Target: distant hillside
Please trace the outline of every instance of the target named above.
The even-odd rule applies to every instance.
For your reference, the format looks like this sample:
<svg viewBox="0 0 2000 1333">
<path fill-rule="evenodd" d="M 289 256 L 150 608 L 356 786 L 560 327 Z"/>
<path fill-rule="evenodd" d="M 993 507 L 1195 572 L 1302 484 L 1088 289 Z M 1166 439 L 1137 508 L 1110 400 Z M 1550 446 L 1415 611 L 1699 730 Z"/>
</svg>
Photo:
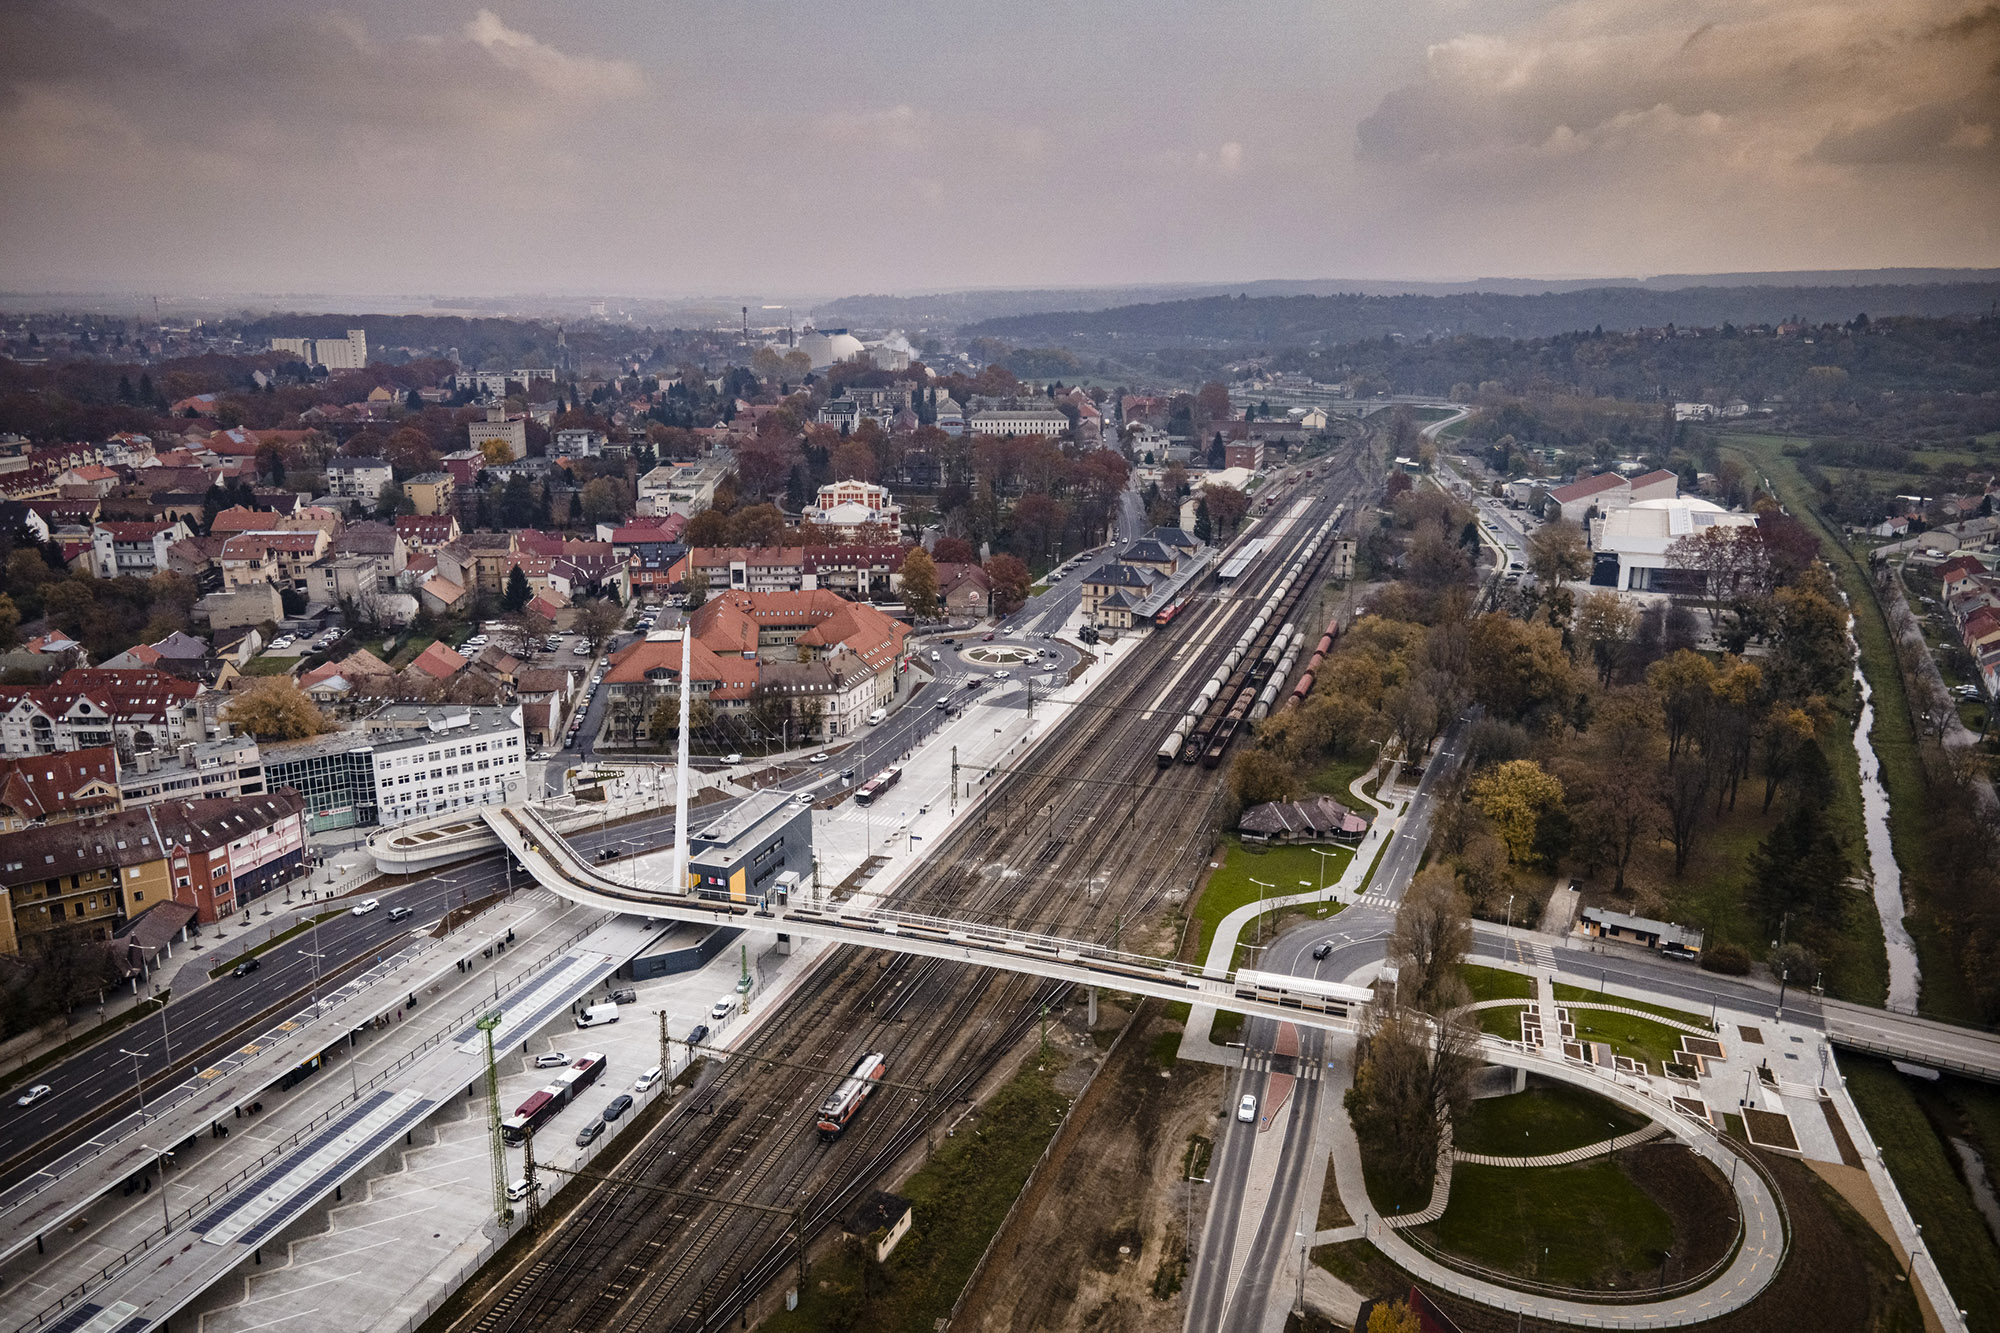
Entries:
<svg viewBox="0 0 2000 1333">
<path fill-rule="evenodd" d="M 1648 278 L 1548 280 L 1511 278 L 1478 278 L 1456 282 L 1326 278 L 1265 280 L 1233 283 L 1177 284 L 1064 288 L 967 290 L 910 295 L 858 295 L 819 304 L 810 314 L 821 327 L 851 325 L 864 328 L 953 329 L 1007 317 L 1058 312 L 1089 311 L 1225 297 L 1370 296 L 1441 296 L 1474 293 L 1526 296 L 1618 289 L 1670 291 L 1701 287 L 1847 288 L 2000 282 L 2000 269 L 1880 269 L 1753 273 L 1656 275 Z"/>
<path fill-rule="evenodd" d="M 1103 353 L 1129 353 L 1173 347 L 1275 347 L 1341 343 L 1393 335 L 1411 339 L 1460 335 L 1532 338 L 1600 327 L 1617 330 L 1663 326 L 1752 325 L 1798 319 L 1811 323 L 1848 321 L 1858 314 L 1945 317 L 1990 313 L 2000 301 L 2000 280 L 1920 284 L 1833 286 L 1802 284 L 1775 286 L 1599 287 L 1525 295 L 1473 291 L 1444 295 L 1219 296 L 1082 311 L 1061 311 L 987 319 L 959 331 L 1029 346 L 1060 346 Z"/>
</svg>

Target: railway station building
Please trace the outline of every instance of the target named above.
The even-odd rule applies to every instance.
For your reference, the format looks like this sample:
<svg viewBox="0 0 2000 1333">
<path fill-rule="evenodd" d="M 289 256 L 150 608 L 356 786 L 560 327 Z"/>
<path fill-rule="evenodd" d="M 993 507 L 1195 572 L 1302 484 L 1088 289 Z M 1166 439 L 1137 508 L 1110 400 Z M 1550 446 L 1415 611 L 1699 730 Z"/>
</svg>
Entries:
<svg viewBox="0 0 2000 1333">
<path fill-rule="evenodd" d="M 689 887 L 698 894 L 747 904 L 776 896 L 779 877 L 790 871 L 800 883 L 810 883 L 813 871 L 812 806 L 797 803 L 788 792 L 769 791 L 750 796 L 726 814 L 689 834 Z"/>
</svg>

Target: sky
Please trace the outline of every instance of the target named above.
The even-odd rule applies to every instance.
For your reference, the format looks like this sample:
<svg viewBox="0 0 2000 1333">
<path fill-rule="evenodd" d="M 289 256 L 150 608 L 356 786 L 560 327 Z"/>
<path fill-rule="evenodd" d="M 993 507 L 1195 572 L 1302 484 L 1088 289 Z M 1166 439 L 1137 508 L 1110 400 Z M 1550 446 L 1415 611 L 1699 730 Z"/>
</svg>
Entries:
<svg viewBox="0 0 2000 1333">
<path fill-rule="evenodd" d="M 745 1 L 729 4 L 650 0 L 362 0 L 323 6 L 292 0 L 7 0 L 0 21 L 0 289 L 279 293 L 813 295 L 943 289 L 1336 277 L 1440 280 L 1902 266 L 2000 266 L 2000 8 L 1977 0 L 1207 0 Z"/>
</svg>

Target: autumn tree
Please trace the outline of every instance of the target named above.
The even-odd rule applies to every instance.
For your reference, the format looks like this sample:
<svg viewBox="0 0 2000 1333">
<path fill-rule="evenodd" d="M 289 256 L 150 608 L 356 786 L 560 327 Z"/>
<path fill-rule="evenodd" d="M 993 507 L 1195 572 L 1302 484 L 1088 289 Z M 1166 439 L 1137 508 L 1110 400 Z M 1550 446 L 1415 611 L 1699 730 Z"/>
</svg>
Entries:
<svg viewBox="0 0 2000 1333">
<path fill-rule="evenodd" d="M 623 622 L 626 610 L 613 600 L 593 600 L 582 605 L 575 615 L 572 628 L 595 648 L 601 648 Z"/>
<path fill-rule="evenodd" d="M 629 509 L 629 496 L 624 481 L 608 477 L 599 477 L 586 483 L 581 490 L 581 506 L 584 519 L 593 524 L 612 521 L 623 518 Z"/>
<path fill-rule="evenodd" d="M 1535 860 L 1536 835 L 1542 818 L 1563 805 L 1564 789 L 1561 782 L 1533 760 L 1521 759 L 1500 764 L 1473 780 L 1470 791 L 1472 801 L 1493 824 L 1514 865 L 1526 865 Z"/>
<path fill-rule="evenodd" d="M 919 546 L 912 548 L 905 557 L 900 573 L 901 589 L 904 602 L 915 621 L 935 620 L 940 615 L 939 585 L 936 565 L 931 556 Z"/>
<path fill-rule="evenodd" d="M 1467 993 L 1458 966 L 1473 942 L 1468 905 L 1448 869 L 1434 863 L 1416 875 L 1398 908 L 1388 953 L 1398 968 L 1396 1004 L 1440 1017 L 1467 1002 Z"/>
<path fill-rule="evenodd" d="M 1246 809 L 1269 802 L 1291 800 L 1298 795 L 1299 779 L 1296 769 L 1279 754 L 1263 746 L 1245 747 L 1232 764 L 1229 778 L 1231 795 L 1238 809 Z"/>
<path fill-rule="evenodd" d="M 931 555 L 936 564 L 969 564 L 978 562 L 976 552 L 970 543 L 961 538 L 953 537 L 939 537 L 933 544 Z"/>
<path fill-rule="evenodd" d="M 1032 584 L 1030 572 L 1024 563 L 1012 555 L 1000 553 L 987 560 L 984 567 L 992 592 L 995 612 L 1003 617 L 1011 614 L 1025 604 Z"/>
<path fill-rule="evenodd" d="M 1595 666 L 1600 685 L 1609 685 L 1625 660 L 1638 628 L 1639 612 L 1628 602 L 1611 589 L 1596 589 L 1582 597 L 1576 606 L 1574 640 L 1579 652 Z"/>
<path fill-rule="evenodd" d="M 1214 531 L 1218 537 L 1234 533 L 1248 514 L 1249 500 L 1247 493 L 1230 486 L 1209 483 L 1203 486 L 1201 496 Z"/>
<path fill-rule="evenodd" d="M 1375 1304 L 1370 1311 L 1365 1333 L 1424 1333 L 1422 1321 L 1405 1301 L 1386 1301 Z"/>
<path fill-rule="evenodd" d="M 287 676 L 261 677 L 230 700 L 222 714 L 233 727 L 260 740 L 290 740 L 307 738 L 331 730 L 331 724 L 307 696 Z"/>
<path fill-rule="evenodd" d="M 1717 674 L 1714 664 L 1707 658 L 1691 650 L 1683 649 L 1653 664 L 1647 671 L 1647 682 L 1660 700 L 1668 745 L 1667 764 L 1671 769 L 1698 736 L 1713 696 Z"/>
<path fill-rule="evenodd" d="M 1581 526 L 1568 519 L 1559 519 L 1546 524 L 1527 539 L 1527 568 L 1545 588 L 1585 578 L 1591 571 L 1591 557 L 1586 538 Z"/>
<path fill-rule="evenodd" d="M 713 507 L 697 513 L 690 518 L 683 531 L 683 539 L 688 549 L 725 546 L 730 544 L 729 516 Z"/>
</svg>

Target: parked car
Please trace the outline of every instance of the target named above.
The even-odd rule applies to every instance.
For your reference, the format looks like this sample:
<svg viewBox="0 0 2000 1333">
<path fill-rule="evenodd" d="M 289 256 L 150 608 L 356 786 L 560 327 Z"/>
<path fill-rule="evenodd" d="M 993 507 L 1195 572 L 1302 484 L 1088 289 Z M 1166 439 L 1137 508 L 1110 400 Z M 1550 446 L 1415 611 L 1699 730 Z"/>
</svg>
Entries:
<svg viewBox="0 0 2000 1333">
<path fill-rule="evenodd" d="M 565 1052 L 558 1050 L 553 1050 L 536 1056 L 534 1062 L 534 1068 L 551 1068 L 569 1065 L 569 1058 Z"/>
<path fill-rule="evenodd" d="M 627 1111 L 631 1108 L 634 1102 L 633 1097 L 627 1094 L 618 1094 L 606 1107 L 602 1114 L 602 1119 L 607 1123 L 616 1121 Z"/>
<path fill-rule="evenodd" d="M 735 995 L 725 995 L 714 1002 L 710 1011 L 711 1020 L 720 1020 L 728 1017 L 736 1010 L 737 1002 Z"/>
<path fill-rule="evenodd" d="M 18 1098 L 16 1104 L 20 1107 L 27 1107 L 51 1094 L 52 1088 L 45 1084 L 39 1084 L 31 1087 Z"/>
<path fill-rule="evenodd" d="M 351 915 L 359 917 L 371 913 L 381 907 L 378 899 L 368 898 L 355 905 L 351 910 Z"/>
<path fill-rule="evenodd" d="M 602 1135 L 606 1127 L 606 1122 L 601 1119 L 587 1123 L 577 1134 L 575 1142 L 578 1147 L 588 1147 Z"/>
<path fill-rule="evenodd" d="M 643 1094 L 649 1091 L 660 1082 L 663 1077 L 661 1067 L 655 1066 L 647 1069 L 636 1079 L 632 1089 L 636 1093 Z"/>
<path fill-rule="evenodd" d="M 239 978 L 248 976 L 261 967 L 261 960 L 252 956 L 244 960 L 233 969 L 232 976 Z"/>
<path fill-rule="evenodd" d="M 632 1004 L 637 1002 L 636 990 L 630 988 L 619 988 L 611 991 L 610 998 L 614 1003 L 623 1004 Z"/>
<path fill-rule="evenodd" d="M 1245 1093 L 1240 1101 L 1237 1110 L 1237 1119 L 1241 1122 L 1252 1122 L 1256 1120 L 1258 1103 L 1257 1098 L 1254 1094 Z"/>
<path fill-rule="evenodd" d="M 689 1032 L 685 1041 L 689 1046 L 698 1047 L 705 1043 L 710 1035 L 710 1028 L 705 1024 L 697 1024 Z"/>
<path fill-rule="evenodd" d="M 529 1190 L 529 1185 L 525 1178 L 518 1178 L 509 1185 L 507 1192 L 507 1197 L 510 1202 L 517 1202 L 527 1197 Z"/>
</svg>

